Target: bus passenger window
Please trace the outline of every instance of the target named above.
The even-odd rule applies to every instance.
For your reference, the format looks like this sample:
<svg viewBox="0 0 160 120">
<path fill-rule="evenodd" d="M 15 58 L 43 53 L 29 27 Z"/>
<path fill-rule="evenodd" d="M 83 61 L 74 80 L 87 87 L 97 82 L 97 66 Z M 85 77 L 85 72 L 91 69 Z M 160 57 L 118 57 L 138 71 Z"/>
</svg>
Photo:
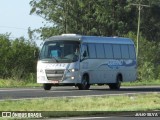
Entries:
<svg viewBox="0 0 160 120">
<path fill-rule="evenodd" d="M 129 54 L 131 59 L 136 59 L 136 55 L 134 46 L 133 45 L 129 45 Z"/>
<path fill-rule="evenodd" d="M 128 45 L 121 45 L 122 58 L 125 59 L 129 59 L 129 52 Z"/>
<path fill-rule="evenodd" d="M 110 44 L 104 44 L 104 46 L 105 54 L 106 58 L 111 59 L 113 58 L 113 52 L 112 45 Z"/>
<path fill-rule="evenodd" d="M 104 49 L 104 48 L 103 44 L 96 44 L 96 50 L 97 58 L 101 58 L 99 59 L 104 58 L 105 58 Z"/>
<path fill-rule="evenodd" d="M 95 44 L 88 44 L 89 52 L 89 58 L 96 58 L 96 53 Z"/>
</svg>

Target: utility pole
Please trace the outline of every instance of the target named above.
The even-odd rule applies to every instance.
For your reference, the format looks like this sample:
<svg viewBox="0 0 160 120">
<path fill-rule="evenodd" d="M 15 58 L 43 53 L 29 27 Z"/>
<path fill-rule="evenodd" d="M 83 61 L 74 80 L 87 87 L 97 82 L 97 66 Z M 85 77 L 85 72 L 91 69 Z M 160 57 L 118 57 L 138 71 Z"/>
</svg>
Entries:
<svg viewBox="0 0 160 120">
<path fill-rule="evenodd" d="M 138 59 L 138 55 L 139 43 L 139 37 L 140 29 L 141 15 L 141 11 L 143 7 L 151 7 L 148 5 L 144 5 L 139 2 L 139 4 L 131 4 L 131 5 L 139 7 L 138 8 L 138 21 L 137 34 L 137 45 L 136 52 L 137 52 L 136 56 Z"/>
</svg>

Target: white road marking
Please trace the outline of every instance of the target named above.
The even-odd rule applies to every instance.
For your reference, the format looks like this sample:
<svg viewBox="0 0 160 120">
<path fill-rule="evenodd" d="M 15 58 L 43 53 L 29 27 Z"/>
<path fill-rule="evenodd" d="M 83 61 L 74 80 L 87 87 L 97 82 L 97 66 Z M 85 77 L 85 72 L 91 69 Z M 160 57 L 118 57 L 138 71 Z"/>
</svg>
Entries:
<svg viewBox="0 0 160 120">
<path fill-rule="evenodd" d="M 15 88 L 14 90 L 14 88 L 12 89 L 8 88 L 10 89 L 0 89 L 0 92 L 3 91 L 1 92 L 6 91 L 46 91 L 44 90 L 42 89 L 44 88 L 40 89 L 39 88 L 37 89 L 19 89 Z M 75 88 L 75 90 L 71 89 L 72 90 L 68 89 L 70 90 L 63 90 L 59 91 L 59 89 L 52 89 L 45 92 L 72 92 L 75 91 L 73 92 L 80 91 L 82 90 L 76 90 Z M 94 91 L 92 90 L 83 90 L 84 91 Z"/>
<path fill-rule="evenodd" d="M 14 88 L 10 88 L 8 89 L 0 89 L 0 91 L 29 91 L 36 90 L 34 91 L 38 90 L 38 91 L 43 89 L 33 89 L 35 88 L 27 89 L 23 89 L 19 88 L 21 89 Z"/>
</svg>

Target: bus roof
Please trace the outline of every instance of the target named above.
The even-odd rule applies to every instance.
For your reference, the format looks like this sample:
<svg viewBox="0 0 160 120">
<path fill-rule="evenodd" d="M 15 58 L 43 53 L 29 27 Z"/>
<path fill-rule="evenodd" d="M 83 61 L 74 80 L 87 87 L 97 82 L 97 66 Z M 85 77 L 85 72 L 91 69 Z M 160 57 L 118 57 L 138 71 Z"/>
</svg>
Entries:
<svg viewBox="0 0 160 120">
<path fill-rule="evenodd" d="M 130 38 L 116 37 L 110 37 L 94 36 L 87 36 L 83 35 L 71 34 L 62 34 L 62 35 L 50 37 L 50 38 L 45 41 L 61 40 L 68 40 L 75 41 L 79 41 L 83 43 L 108 43 L 123 44 L 134 44 L 134 43 Z"/>
</svg>

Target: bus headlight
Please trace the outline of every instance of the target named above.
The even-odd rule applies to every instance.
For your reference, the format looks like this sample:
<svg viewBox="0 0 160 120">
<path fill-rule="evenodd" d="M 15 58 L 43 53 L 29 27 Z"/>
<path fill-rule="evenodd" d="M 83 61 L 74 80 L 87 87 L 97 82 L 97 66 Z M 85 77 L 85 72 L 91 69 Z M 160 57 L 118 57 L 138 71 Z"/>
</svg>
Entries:
<svg viewBox="0 0 160 120">
<path fill-rule="evenodd" d="M 76 79 L 74 78 L 76 77 L 71 77 L 72 80 Z"/>
<path fill-rule="evenodd" d="M 74 72 L 78 71 L 78 69 L 69 69 L 69 72 Z"/>
</svg>

